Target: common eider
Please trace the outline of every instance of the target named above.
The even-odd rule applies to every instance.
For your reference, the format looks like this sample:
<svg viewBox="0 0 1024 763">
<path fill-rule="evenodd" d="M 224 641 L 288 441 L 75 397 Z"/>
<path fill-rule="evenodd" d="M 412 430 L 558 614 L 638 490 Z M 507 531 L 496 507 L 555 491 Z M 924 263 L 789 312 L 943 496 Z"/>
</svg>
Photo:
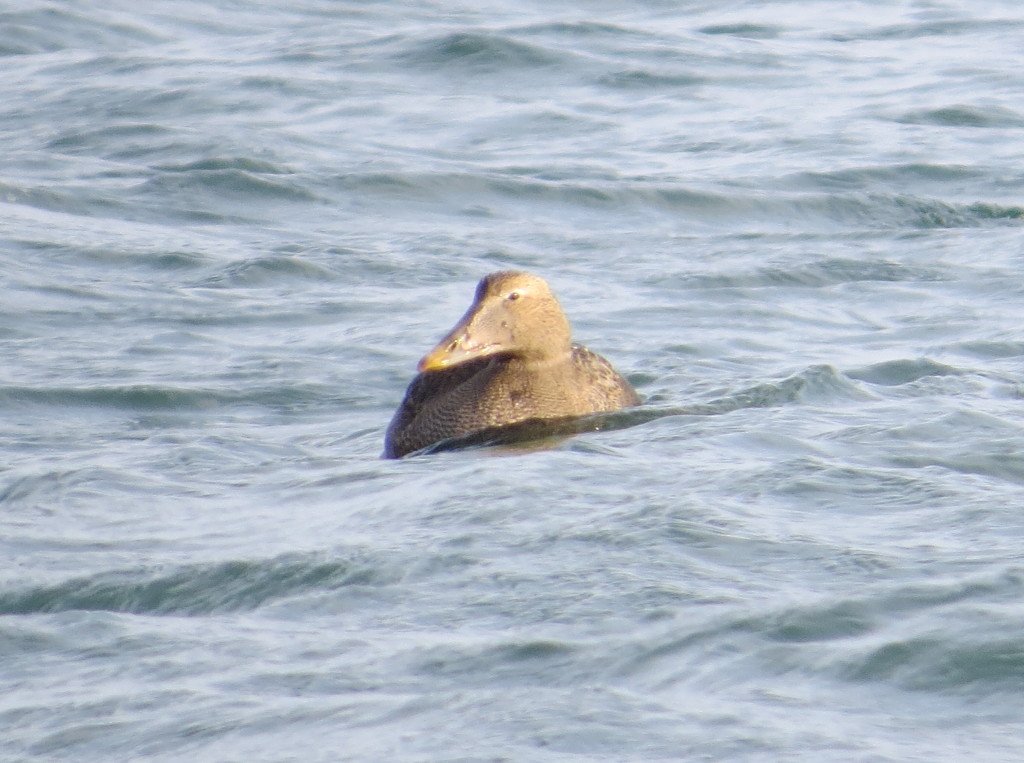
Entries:
<svg viewBox="0 0 1024 763">
<path fill-rule="evenodd" d="M 472 306 L 454 328 L 419 362 L 418 370 L 388 428 L 385 439 L 384 458 L 397 458 L 441 441 L 531 420 L 559 419 L 615 410 L 639 404 L 640 400 L 632 386 L 601 356 L 572 341 L 569 322 L 545 280 L 526 272 L 504 271 L 491 274 L 480 280 Z"/>
</svg>

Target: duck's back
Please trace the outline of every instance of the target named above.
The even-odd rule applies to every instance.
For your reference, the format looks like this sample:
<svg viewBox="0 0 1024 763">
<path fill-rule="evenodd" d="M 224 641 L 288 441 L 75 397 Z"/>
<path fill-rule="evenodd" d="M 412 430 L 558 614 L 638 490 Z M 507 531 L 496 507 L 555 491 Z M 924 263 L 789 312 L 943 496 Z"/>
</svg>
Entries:
<svg viewBox="0 0 1024 763">
<path fill-rule="evenodd" d="M 588 409 L 584 413 L 612 411 L 640 404 L 640 398 L 629 382 L 624 379 L 605 358 L 581 345 L 573 343 L 572 348 L 572 356 L 578 388 L 586 393 L 585 398 L 588 403 Z"/>
</svg>

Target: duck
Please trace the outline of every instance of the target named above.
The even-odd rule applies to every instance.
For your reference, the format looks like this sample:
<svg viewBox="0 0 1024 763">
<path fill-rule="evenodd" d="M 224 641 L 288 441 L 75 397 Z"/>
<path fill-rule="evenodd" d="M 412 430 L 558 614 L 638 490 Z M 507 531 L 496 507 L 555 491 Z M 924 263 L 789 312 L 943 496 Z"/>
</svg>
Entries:
<svg viewBox="0 0 1024 763">
<path fill-rule="evenodd" d="M 451 331 L 419 361 L 417 372 L 386 431 L 383 458 L 399 458 L 440 442 L 534 420 L 544 421 L 618 410 L 640 404 L 640 397 L 627 380 L 603 357 L 572 340 L 571 325 L 551 289 L 543 278 L 523 271 L 500 271 L 485 276 L 478 284 L 472 305 Z"/>
</svg>

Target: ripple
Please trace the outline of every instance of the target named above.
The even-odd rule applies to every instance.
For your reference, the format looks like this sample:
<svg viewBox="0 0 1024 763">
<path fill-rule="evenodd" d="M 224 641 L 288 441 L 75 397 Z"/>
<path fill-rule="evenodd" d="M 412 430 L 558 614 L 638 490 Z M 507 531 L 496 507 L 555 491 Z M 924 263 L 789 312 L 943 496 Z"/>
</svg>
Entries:
<svg viewBox="0 0 1024 763">
<path fill-rule="evenodd" d="M 662 90 L 666 88 L 686 88 L 698 86 L 705 82 L 706 78 L 695 73 L 658 73 L 641 69 L 621 71 L 601 76 L 598 81 L 600 85 L 627 90 Z"/>
<path fill-rule="evenodd" d="M 933 376 L 962 375 L 965 371 L 925 358 L 920 359 L 905 359 L 881 362 L 864 368 L 851 370 L 845 372 L 849 377 L 874 384 L 886 386 L 897 386 L 911 383 L 923 378 Z"/>
<path fill-rule="evenodd" d="M 995 221 L 1013 222 L 1024 219 L 1024 208 L 985 202 L 962 204 L 911 195 L 872 193 L 823 194 L 745 193 L 732 189 L 719 191 L 625 179 L 587 182 L 550 179 L 550 170 L 516 168 L 515 172 L 483 175 L 476 173 L 349 173 L 338 179 L 340 189 L 349 193 L 372 194 L 382 199 L 429 201 L 449 208 L 452 204 L 486 203 L 491 209 L 512 202 L 538 205 L 538 215 L 555 215 L 555 206 L 581 212 L 600 209 L 621 213 L 628 210 L 643 214 L 667 214 L 708 224 L 764 230 L 764 225 L 774 228 L 787 223 L 806 225 L 845 226 L 875 230 L 906 228 L 919 229 L 980 227 Z"/>
<path fill-rule="evenodd" d="M 318 398 L 327 390 L 315 384 L 302 384 L 261 388 L 231 389 L 204 389 L 148 384 L 117 386 L 67 387 L 12 386 L 0 387 L 0 405 L 8 406 L 39 405 L 56 409 L 73 407 L 122 409 L 141 412 L 174 410 L 183 411 L 200 411 L 220 407 L 246 404 L 275 405 L 302 404 Z"/>
<path fill-rule="evenodd" d="M 28 10 L 0 12 L 0 56 L 17 56 L 79 48 L 86 44 L 97 48 L 154 45 L 167 41 L 167 37 L 154 29 L 145 27 L 138 18 L 129 24 L 122 16 L 116 21 L 97 13 L 77 13 L 59 6 L 46 6 Z"/>
<path fill-rule="evenodd" d="M 1006 19 L 951 19 L 924 21 L 878 27 L 854 34 L 838 34 L 833 37 L 841 41 L 864 40 L 909 40 L 930 37 L 951 38 L 993 32 L 1013 31 L 1024 25 L 1019 19 L 1010 18 Z"/>
<path fill-rule="evenodd" d="M 346 586 L 379 584 L 389 578 L 365 563 L 324 559 L 318 556 L 292 554 L 267 561 L 233 561 L 185 567 L 169 571 L 135 571 L 113 572 L 72 580 L 56 585 L 17 590 L 0 591 L 0 614 L 50 613 L 74 610 L 94 610 L 163 615 L 173 614 L 194 615 L 255 609 L 270 601 L 313 591 L 324 591 Z"/>
<path fill-rule="evenodd" d="M 185 173 L 236 170 L 244 173 L 261 174 L 293 174 L 293 170 L 265 160 L 239 156 L 241 157 L 210 157 L 181 164 L 170 164 L 156 165 L 156 169 L 168 172 L 181 172 Z"/>
<path fill-rule="evenodd" d="M 138 190 L 142 193 L 165 197 L 169 194 L 198 193 L 215 196 L 220 199 L 230 198 L 235 200 L 308 202 L 318 200 L 315 195 L 297 183 L 291 183 L 280 180 L 272 180 L 264 176 L 264 172 L 256 172 L 234 168 L 222 169 L 201 169 L 177 170 L 148 179 Z M 271 176 L 280 174 L 276 170 Z"/>
<path fill-rule="evenodd" d="M 755 39 L 774 39 L 782 35 L 785 31 L 785 27 L 773 25 L 746 23 L 710 25 L 697 29 L 700 33 L 711 35 L 725 35 Z"/>
<path fill-rule="evenodd" d="M 976 106 L 959 104 L 940 108 L 905 112 L 891 118 L 896 122 L 906 124 L 919 124 L 941 126 L 986 128 L 1010 128 L 1024 126 L 1024 116 L 1018 112 L 1002 106 Z"/>
<path fill-rule="evenodd" d="M 280 288 L 282 284 L 289 282 L 304 282 L 319 283 L 336 281 L 337 277 L 330 269 L 307 258 L 296 256 L 280 256 L 262 257 L 243 260 L 232 264 L 217 274 L 208 276 L 202 282 L 204 286 L 223 288 L 242 286 L 250 287 L 261 286 Z"/>
<path fill-rule="evenodd" d="M 506 71 L 531 70 L 564 64 L 573 58 L 570 54 L 558 53 L 544 46 L 517 41 L 501 34 L 477 32 L 455 32 L 425 40 L 415 41 L 407 50 L 398 55 L 398 59 L 404 63 L 430 69 L 448 70 L 457 69 L 462 72 L 477 73 L 494 73 Z"/>
</svg>

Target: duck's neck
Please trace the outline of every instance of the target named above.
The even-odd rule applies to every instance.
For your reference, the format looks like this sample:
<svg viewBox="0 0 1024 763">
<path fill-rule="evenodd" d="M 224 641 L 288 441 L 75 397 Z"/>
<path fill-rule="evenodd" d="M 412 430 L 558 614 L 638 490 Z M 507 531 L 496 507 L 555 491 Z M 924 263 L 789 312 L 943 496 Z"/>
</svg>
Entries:
<svg viewBox="0 0 1024 763">
<path fill-rule="evenodd" d="M 533 372 L 542 371 L 559 367 L 571 362 L 572 354 L 571 346 L 561 351 L 551 352 L 519 353 L 509 356 L 506 365 L 512 368 L 520 368 Z"/>
</svg>

